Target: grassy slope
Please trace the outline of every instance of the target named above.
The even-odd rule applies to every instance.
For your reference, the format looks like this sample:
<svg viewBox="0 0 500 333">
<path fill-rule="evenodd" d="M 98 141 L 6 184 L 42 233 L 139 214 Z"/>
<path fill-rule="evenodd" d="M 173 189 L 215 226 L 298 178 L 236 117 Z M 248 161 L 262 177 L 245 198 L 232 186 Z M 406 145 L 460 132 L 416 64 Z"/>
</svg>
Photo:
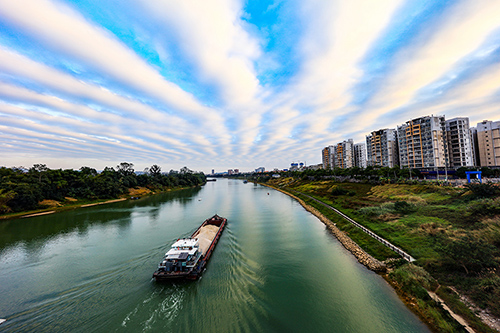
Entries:
<svg viewBox="0 0 500 333">
<path fill-rule="evenodd" d="M 497 271 L 468 275 L 459 270 L 450 270 L 445 264 L 442 247 L 449 242 L 465 235 L 471 235 L 476 238 L 496 245 L 500 244 L 500 220 L 499 216 L 479 217 L 469 212 L 474 203 L 463 189 L 426 185 L 377 185 L 350 183 L 339 184 L 332 181 L 298 181 L 289 178 L 274 180 L 273 185 L 287 189 L 303 192 L 337 208 L 357 221 L 406 251 L 418 260 L 416 264 L 424 268 L 441 283 L 455 286 L 460 292 L 469 296 L 479 305 L 489 307 L 498 316 L 500 312 L 500 307 L 493 297 L 500 294 L 500 278 Z M 416 285 L 427 279 L 415 278 L 415 270 L 404 265 L 395 269 L 390 277 L 393 284 L 408 300 L 414 298 L 410 303 L 417 303 L 415 311 L 435 328 L 444 331 L 453 331 L 457 329 L 437 308 Z M 318 209 L 334 222 L 366 251 L 378 259 L 382 260 L 398 256 L 326 208 L 303 197 L 305 201 Z M 454 301 L 450 306 L 458 313 L 464 315 L 477 331 L 486 332 L 492 331 L 483 324 L 460 302 Z M 407 211 L 394 210 L 394 204 L 397 200 L 409 203 Z M 451 301 L 455 298 L 451 294 L 442 294 Z M 426 288 L 431 285 L 437 286 L 438 282 L 431 284 L 427 283 Z"/>
</svg>

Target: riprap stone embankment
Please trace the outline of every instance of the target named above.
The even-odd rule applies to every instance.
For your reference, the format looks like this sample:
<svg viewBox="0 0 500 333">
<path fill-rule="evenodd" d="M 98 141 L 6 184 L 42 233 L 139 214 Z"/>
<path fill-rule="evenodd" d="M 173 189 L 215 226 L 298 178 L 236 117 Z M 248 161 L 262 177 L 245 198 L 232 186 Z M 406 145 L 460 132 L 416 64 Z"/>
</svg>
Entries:
<svg viewBox="0 0 500 333">
<path fill-rule="evenodd" d="M 343 232 L 330 220 L 320 212 L 318 210 L 304 202 L 303 200 L 292 194 L 283 190 L 276 188 L 272 186 L 266 185 L 272 188 L 290 196 L 298 201 L 306 210 L 310 212 L 326 225 L 329 229 L 335 236 L 343 246 L 355 256 L 359 262 L 371 270 L 382 273 L 387 271 L 386 265 L 380 261 L 374 258 L 366 252 L 348 236 Z"/>
</svg>

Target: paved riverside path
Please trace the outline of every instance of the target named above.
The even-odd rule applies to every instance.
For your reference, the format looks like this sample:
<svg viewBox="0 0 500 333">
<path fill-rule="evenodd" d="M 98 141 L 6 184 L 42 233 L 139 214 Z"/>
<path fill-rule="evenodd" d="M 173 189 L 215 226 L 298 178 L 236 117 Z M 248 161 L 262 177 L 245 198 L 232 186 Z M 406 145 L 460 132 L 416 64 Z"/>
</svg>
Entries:
<svg viewBox="0 0 500 333">
<path fill-rule="evenodd" d="M 366 233 L 381 243 L 400 255 L 406 260 L 410 262 L 416 261 L 415 259 L 403 250 L 384 239 L 365 227 L 355 221 L 346 215 L 335 208 L 315 198 L 303 193 L 298 191 L 293 191 L 307 197 L 315 201 L 332 210 L 355 226 L 359 228 Z"/>
</svg>

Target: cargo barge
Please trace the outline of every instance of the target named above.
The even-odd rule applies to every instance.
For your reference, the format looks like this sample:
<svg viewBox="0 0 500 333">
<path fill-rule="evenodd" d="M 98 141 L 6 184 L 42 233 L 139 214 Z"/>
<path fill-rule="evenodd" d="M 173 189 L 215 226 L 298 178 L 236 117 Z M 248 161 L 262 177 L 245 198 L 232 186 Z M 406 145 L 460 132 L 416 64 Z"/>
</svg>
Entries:
<svg viewBox="0 0 500 333">
<path fill-rule="evenodd" d="M 222 232 L 226 225 L 228 219 L 216 215 L 204 221 L 198 229 L 188 238 L 178 239 L 171 247 L 158 266 L 158 269 L 154 272 L 153 277 L 157 282 L 173 280 L 183 280 L 181 279 L 195 280 L 199 277 L 205 268 L 218 241 Z"/>
</svg>

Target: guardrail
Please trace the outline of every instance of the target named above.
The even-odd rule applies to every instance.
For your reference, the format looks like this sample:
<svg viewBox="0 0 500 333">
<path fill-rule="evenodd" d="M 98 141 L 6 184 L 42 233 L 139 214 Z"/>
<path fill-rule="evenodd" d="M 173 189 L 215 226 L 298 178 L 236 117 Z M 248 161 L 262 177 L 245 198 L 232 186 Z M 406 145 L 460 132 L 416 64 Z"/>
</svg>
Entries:
<svg viewBox="0 0 500 333">
<path fill-rule="evenodd" d="M 410 262 L 416 261 L 415 259 L 407 253 L 398 247 L 394 245 L 365 227 L 335 208 L 315 198 L 301 192 L 295 191 L 296 192 L 309 198 L 315 201 L 332 210 L 339 215 L 348 221 L 352 224 L 360 229 L 370 236 L 400 255 L 406 260 Z"/>
</svg>

